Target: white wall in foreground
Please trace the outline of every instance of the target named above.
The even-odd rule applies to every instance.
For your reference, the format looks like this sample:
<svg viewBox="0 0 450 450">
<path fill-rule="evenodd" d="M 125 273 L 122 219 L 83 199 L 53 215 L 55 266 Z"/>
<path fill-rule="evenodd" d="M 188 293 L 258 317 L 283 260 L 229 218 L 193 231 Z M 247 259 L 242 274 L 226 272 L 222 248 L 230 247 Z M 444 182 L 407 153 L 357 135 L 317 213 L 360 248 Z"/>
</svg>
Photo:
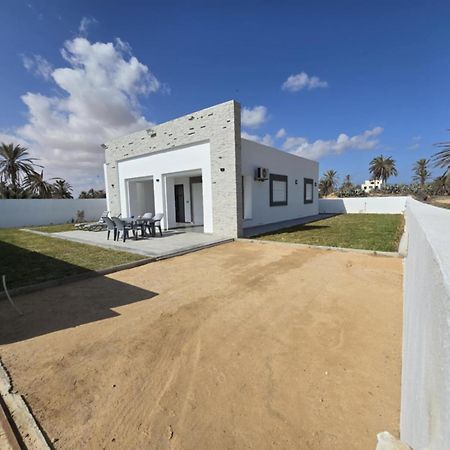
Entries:
<svg viewBox="0 0 450 450">
<path fill-rule="evenodd" d="M 107 208 L 106 203 L 106 199 L 21 199 L 19 200 L 11 199 L 0 200 L 0 228 L 19 227 L 38 225 L 58 224 L 67 223 L 76 218 L 78 210 L 83 210 L 85 214 L 85 221 L 97 221 L 101 215 Z"/>
<path fill-rule="evenodd" d="M 450 211 L 424 204 L 410 198 L 407 200 L 406 221 L 408 232 L 408 253 L 405 260 L 404 289 L 403 356 L 401 418 L 401 439 L 415 449 L 446 450 L 450 449 Z"/>
<path fill-rule="evenodd" d="M 402 197 L 367 197 L 347 198 L 325 199 L 319 199 L 319 213 L 382 213 L 401 214 L 405 211 L 407 196 Z"/>
</svg>

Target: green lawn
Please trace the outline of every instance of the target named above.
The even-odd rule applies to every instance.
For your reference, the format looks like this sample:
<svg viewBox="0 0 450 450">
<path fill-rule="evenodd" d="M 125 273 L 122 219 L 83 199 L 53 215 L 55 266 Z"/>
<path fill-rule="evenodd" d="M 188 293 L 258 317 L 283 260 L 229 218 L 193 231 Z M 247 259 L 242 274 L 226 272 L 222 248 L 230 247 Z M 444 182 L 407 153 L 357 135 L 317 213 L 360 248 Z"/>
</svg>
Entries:
<svg viewBox="0 0 450 450">
<path fill-rule="evenodd" d="M 7 288 L 14 288 L 82 273 L 91 270 L 98 270 L 142 259 L 144 256 L 129 253 L 106 249 L 36 234 L 16 229 L 0 229 L 0 276 L 6 273 Z"/>
<path fill-rule="evenodd" d="M 30 229 L 31 229 L 48 233 L 55 233 L 59 232 L 72 231 L 76 229 L 74 224 L 73 223 L 70 223 L 66 224 L 52 225 L 31 227 Z"/>
<path fill-rule="evenodd" d="M 298 226 L 259 236 L 257 239 L 314 245 L 395 252 L 398 248 L 399 241 L 403 232 L 404 221 L 402 215 L 384 214 L 345 214 L 304 225 Z"/>
</svg>

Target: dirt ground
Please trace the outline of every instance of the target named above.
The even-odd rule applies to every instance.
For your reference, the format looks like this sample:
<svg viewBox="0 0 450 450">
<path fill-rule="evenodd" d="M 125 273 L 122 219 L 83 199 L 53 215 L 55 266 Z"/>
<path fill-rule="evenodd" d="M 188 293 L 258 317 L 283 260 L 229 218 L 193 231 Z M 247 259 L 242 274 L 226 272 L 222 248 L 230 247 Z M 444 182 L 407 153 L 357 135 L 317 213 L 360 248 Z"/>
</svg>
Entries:
<svg viewBox="0 0 450 450">
<path fill-rule="evenodd" d="M 25 396 L 39 422 L 58 449 L 88 449 L 324 449 L 343 450 L 376 448 L 376 433 L 386 430 L 398 435 L 401 361 L 402 260 L 394 258 L 300 248 L 271 243 L 248 243 L 240 241 L 129 270 L 23 296 L 16 300 L 26 315 L 17 318 L 4 300 L 0 302 L 0 356 L 11 374 L 15 388 Z"/>
<path fill-rule="evenodd" d="M 443 196 L 439 197 L 433 197 L 433 199 L 431 199 L 440 203 L 450 204 L 450 196 Z"/>
</svg>

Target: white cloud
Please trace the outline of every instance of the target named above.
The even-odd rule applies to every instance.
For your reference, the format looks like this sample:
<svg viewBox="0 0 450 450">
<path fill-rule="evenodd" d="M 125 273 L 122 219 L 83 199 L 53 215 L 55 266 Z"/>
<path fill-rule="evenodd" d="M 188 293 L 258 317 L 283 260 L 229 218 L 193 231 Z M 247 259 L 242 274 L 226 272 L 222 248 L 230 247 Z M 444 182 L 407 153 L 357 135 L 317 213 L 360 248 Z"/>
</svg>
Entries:
<svg viewBox="0 0 450 450">
<path fill-rule="evenodd" d="M 43 57 L 40 55 L 33 55 L 29 56 L 25 55 L 22 55 L 22 61 L 25 68 L 30 72 L 47 80 L 49 80 L 51 76 L 53 69 L 52 65 Z"/>
<path fill-rule="evenodd" d="M 317 88 L 324 88 L 328 87 L 328 82 L 321 80 L 316 76 L 310 76 L 304 72 L 289 76 L 287 80 L 282 84 L 282 89 L 292 92 L 296 92 L 305 89 L 311 90 Z"/>
<path fill-rule="evenodd" d="M 268 109 L 264 106 L 256 106 L 253 108 L 248 108 L 244 107 L 242 110 L 241 117 L 242 126 L 250 128 L 257 128 L 267 121 L 268 117 Z"/>
<path fill-rule="evenodd" d="M 317 159 L 329 154 L 341 154 L 346 151 L 354 149 L 359 150 L 371 150 L 376 148 L 379 144 L 377 137 L 383 132 L 383 128 L 376 127 L 370 130 L 367 130 L 357 135 L 352 136 L 342 133 L 334 140 L 317 140 L 313 142 L 309 142 L 305 137 L 288 137 L 283 144 L 284 149 L 291 153 L 308 158 Z"/>
<path fill-rule="evenodd" d="M 48 176 L 60 176 L 66 179 L 79 189 L 91 187 L 103 187 L 103 170 L 104 152 L 100 144 L 115 137 L 146 128 L 151 125 L 141 113 L 140 99 L 148 94 L 161 90 L 161 84 L 146 65 L 142 64 L 136 57 L 132 56 L 130 47 L 121 41 L 105 43 L 92 43 L 81 36 L 65 42 L 61 52 L 67 63 L 66 67 L 57 68 L 51 73 L 52 80 L 61 93 L 50 96 L 29 92 L 21 97 L 28 109 L 28 122 L 13 133 L 18 137 L 28 142 L 32 156 L 40 158 L 40 163 L 44 165 Z"/>
<path fill-rule="evenodd" d="M 264 136 L 260 136 L 255 134 L 251 134 L 244 131 L 243 132 L 242 130 L 241 135 L 242 138 L 258 142 L 264 145 L 271 146 L 273 145 L 273 139 L 271 135 L 269 134 L 265 134 Z"/>
<path fill-rule="evenodd" d="M 81 20 L 78 30 L 80 36 L 87 36 L 87 33 L 90 26 L 99 22 L 95 18 L 91 17 L 83 17 Z"/>
<path fill-rule="evenodd" d="M 30 143 L 19 136 L 17 136 L 14 132 L 10 133 L 6 132 L 0 132 L 0 144 L 10 144 L 12 143 L 16 145 L 20 145 L 23 147 L 29 147 Z"/>
<path fill-rule="evenodd" d="M 420 147 L 421 139 L 422 141 L 422 136 L 414 136 L 412 139 L 412 141 L 409 147 L 409 149 L 414 150 L 418 149 Z"/>
<path fill-rule="evenodd" d="M 279 138 L 280 139 L 285 137 L 286 135 L 287 134 L 285 129 L 283 128 L 281 128 L 281 130 L 280 128 L 276 134 L 276 138 Z"/>
</svg>

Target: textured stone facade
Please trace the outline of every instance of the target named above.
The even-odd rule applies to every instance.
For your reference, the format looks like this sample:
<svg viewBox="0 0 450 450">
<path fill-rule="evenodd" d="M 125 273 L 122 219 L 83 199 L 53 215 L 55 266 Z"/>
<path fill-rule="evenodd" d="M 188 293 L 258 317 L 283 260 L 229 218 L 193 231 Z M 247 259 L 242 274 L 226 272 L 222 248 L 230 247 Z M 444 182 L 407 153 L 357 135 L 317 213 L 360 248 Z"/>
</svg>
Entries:
<svg viewBox="0 0 450 450">
<path fill-rule="evenodd" d="M 120 210 L 120 203 L 118 169 L 118 161 L 158 152 L 181 148 L 185 146 L 207 141 L 210 143 L 212 182 L 213 232 L 221 235 L 236 237 L 242 234 L 242 201 L 240 105 L 235 101 L 229 101 L 132 134 L 115 139 L 105 144 L 105 152 L 108 200 L 112 214 L 118 214 Z"/>
</svg>

